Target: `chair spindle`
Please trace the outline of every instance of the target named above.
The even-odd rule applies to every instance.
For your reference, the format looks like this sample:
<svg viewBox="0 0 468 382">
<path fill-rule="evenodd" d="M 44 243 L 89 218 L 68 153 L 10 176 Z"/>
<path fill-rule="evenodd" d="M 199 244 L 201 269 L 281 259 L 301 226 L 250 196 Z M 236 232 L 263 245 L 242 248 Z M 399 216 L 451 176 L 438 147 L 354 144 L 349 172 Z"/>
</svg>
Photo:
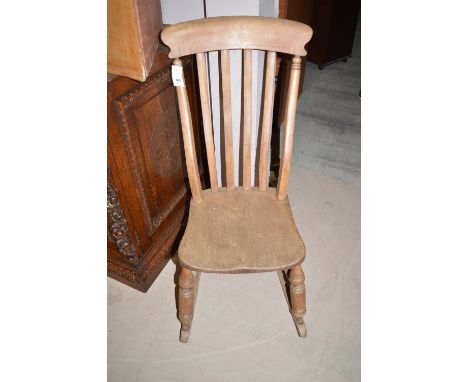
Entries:
<svg viewBox="0 0 468 382">
<path fill-rule="evenodd" d="M 268 186 L 269 172 L 267 168 L 268 162 L 269 144 L 270 146 L 272 119 L 275 86 L 274 81 L 275 74 L 276 52 L 268 51 L 266 59 L 266 65 L 263 101 L 263 107 L 260 150 L 259 157 L 259 190 L 266 190 Z"/>
<path fill-rule="evenodd" d="M 252 119 L 252 51 L 249 49 L 243 49 L 243 67 L 244 71 L 243 82 L 243 190 L 250 190 L 251 186 L 251 153 Z"/>
<path fill-rule="evenodd" d="M 226 186 L 227 190 L 234 190 L 235 187 L 234 182 L 234 167 L 233 146 L 232 123 L 232 114 L 231 91 L 230 60 L 230 50 L 221 50 L 221 70 L 222 88 L 223 110 L 224 139 L 225 147 L 225 162 Z"/>
<path fill-rule="evenodd" d="M 206 53 L 197 53 L 196 55 L 198 72 L 200 95 L 202 112 L 204 133 L 206 150 L 210 177 L 211 189 L 212 193 L 218 191 L 217 172 L 213 136 L 211 112 L 211 109 L 209 97 L 209 87 L 207 73 Z"/>
</svg>

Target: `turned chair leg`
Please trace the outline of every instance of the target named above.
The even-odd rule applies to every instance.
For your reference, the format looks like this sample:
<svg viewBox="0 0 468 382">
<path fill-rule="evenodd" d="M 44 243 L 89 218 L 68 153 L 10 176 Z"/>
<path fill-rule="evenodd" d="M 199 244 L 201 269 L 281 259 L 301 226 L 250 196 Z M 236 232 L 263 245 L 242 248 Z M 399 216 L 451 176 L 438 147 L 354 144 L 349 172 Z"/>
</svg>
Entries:
<svg viewBox="0 0 468 382">
<path fill-rule="evenodd" d="M 300 265 L 291 269 L 289 276 L 290 289 L 291 299 L 291 312 L 295 321 L 297 327 L 298 333 L 300 337 L 305 337 L 307 333 L 303 317 L 306 312 L 305 283 L 304 285 L 305 278 L 304 273 Z"/>
<path fill-rule="evenodd" d="M 193 317 L 194 307 L 194 292 L 195 280 L 193 275 L 191 271 L 185 268 L 182 268 L 180 273 L 179 280 L 179 306 L 178 317 L 181 323 L 180 342 L 187 343 L 190 332 Z"/>
</svg>

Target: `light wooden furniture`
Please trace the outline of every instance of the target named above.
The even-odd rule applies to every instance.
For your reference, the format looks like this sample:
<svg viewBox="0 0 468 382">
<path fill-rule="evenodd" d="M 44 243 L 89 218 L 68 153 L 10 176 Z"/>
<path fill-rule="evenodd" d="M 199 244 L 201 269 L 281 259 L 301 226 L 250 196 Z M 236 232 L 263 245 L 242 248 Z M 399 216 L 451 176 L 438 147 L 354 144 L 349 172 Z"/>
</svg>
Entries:
<svg viewBox="0 0 468 382">
<path fill-rule="evenodd" d="M 113 74 L 122 75 L 140 81 L 145 81 L 149 74 L 156 54 L 159 43 L 158 37 L 162 26 L 162 18 L 160 0 L 107 0 L 107 72 Z"/>
<path fill-rule="evenodd" d="M 179 278 L 179 309 L 178 316 L 182 324 L 179 341 L 187 343 L 192 322 L 198 282 L 201 272 L 235 273 L 277 271 L 299 335 L 303 337 L 307 334 L 303 318 L 305 311 L 305 297 L 304 274 L 301 267 L 305 254 L 304 244 L 297 230 L 287 197 L 287 191 L 290 170 L 301 59 L 307 53 L 303 46 L 311 39 L 312 31 L 309 26 L 293 21 L 270 18 L 241 16 L 243 17 L 221 17 L 190 21 L 170 26 L 163 30 L 161 38 L 171 49 L 169 57 L 174 59 L 173 65 L 181 66 L 180 57 L 195 54 L 197 61 L 208 164 L 212 188 L 202 191 L 197 163 L 191 117 L 186 87 L 177 85 L 177 92 L 183 135 L 187 171 L 192 193 L 188 225 L 178 250 L 180 263 L 182 267 Z M 293 55 L 285 114 L 284 135 L 279 181 L 277 189 L 268 187 L 268 149 L 271 131 L 274 84 L 275 61 L 277 52 Z M 219 185 L 217 180 L 205 53 L 219 50 L 220 55 L 224 143 L 225 185 Z M 234 187 L 234 170 L 231 101 L 230 52 L 234 49 L 243 49 L 243 86 L 242 179 L 242 187 Z M 267 51 L 259 152 L 257 186 L 252 187 L 251 161 L 252 87 L 252 49 Z M 289 269 L 288 284 L 285 278 Z"/>
</svg>

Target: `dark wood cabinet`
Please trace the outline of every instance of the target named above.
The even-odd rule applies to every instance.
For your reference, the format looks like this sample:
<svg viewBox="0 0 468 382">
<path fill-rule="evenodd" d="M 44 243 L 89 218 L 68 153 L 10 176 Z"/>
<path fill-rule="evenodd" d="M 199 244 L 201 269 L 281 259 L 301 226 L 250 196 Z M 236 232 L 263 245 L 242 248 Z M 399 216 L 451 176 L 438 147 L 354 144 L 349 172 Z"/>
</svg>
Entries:
<svg viewBox="0 0 468 382">
<path fill-rule="evenodd" d="M 360 9 L 360 0 L 282 0 L 280 6 L 287 19 L 298 21 L 310 25 L 314 32 L 311 40 L 306 47 L 308 53 L 306 58 L 312 62 L 322 66 L 347 58 L 351 56 L 356 28 Z"/>
<path fill-rule="evenodd" d="M 172 255 L 183 232 L 188 210 L 189 188 L 186 174 L 180 121 L 178 115 L 176 94 L 171 77 L 171 63 L 167 56 L 169 50 L 162 45 L 157 53 L 150 75 L 144 83 L 120 76 L 108 78 L 108 275 L 143 292 L 147 290 Z M 202 184 L 205 184 L 205 162 L 199 153 L 203 141 L 198 100 L 196 93 L 194 60 L 188 56 L 182 60 L 191 110 Z"/>
</svg>

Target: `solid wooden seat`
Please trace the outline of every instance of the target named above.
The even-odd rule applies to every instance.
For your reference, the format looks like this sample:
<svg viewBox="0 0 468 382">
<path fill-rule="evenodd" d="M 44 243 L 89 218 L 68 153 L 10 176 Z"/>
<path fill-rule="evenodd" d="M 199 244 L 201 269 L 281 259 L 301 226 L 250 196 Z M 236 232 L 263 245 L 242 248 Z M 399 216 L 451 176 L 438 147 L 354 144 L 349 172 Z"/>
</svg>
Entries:
<svg viewBox="0 0 468 382">
<path fill-rule="evenodd" d="M 183 266 L 196 271 L 229 273 L 271 271 L 291 268 L 301 263 L 304 259 L 305 249 L 303 242 L 297 230 L 289 204 L 287 200 L 278 202 L 276 198 L 276 189 L 270 188 L 266 191 L 260 191 L 256 188 L 252 188 L 248 193 L 239 188 L 234 191 L 228 191 L 221 189 L 216 193 L 206 190 L 202 192 L 202 203 L 191 203 L 188 225 L 178 251 L 180 261 Z"/>
<path fill-rule="evenodd" d="M 299 335 L 303 337 L 307 334 L 303 318 L 305 311 L 305 294 L 304 275 L 301 265 L 305 255 L 304 245 L 297 230 L 287 197 L 301 61 L 306 52 L 304 46 L 312 36 L 312 28 L 297 22 L 272 18 L 246 16 L 231 16 L 194 20 L 170 26 L 163 30 L 161 38 L 171 49 L 169 57 L 174 58 L 174 72 L 181 122 L 187 173 L 192 195 L 188 224 L 179 248 L 180 271 L 178 316 L 182 324 L 180 335 L 180 342 L 188 341 L 194 310 L 198 283 L 201 272 L 217 272 L 228 273 L 277 271 L 290 310 Z M 281 162 L 277 189 L 268 188 L 268 161 L 274 100 L 276 52 L 292 55 L 287 96 L 285 103 Z M 196 54 L 206 153 L 210 178 L 210 189 L 202 190 L 193 134 L 190 107 L 183 78 L 181 56 Z M 219 185 L 212 126 L 212 116 L 208 77 L 207 53 L 217 51 L 219 55 L 222 99 L 222 122 L 224 161 L 225 185 Z M 234 158 L 231 71 L 231 50 L 242 49 L 242 187 L 235 187 L 235 162 Z M 252 128 L 257 119 L 253 114 L 252 99 L 252 77 L 253 55 L 254 50 L 264 51 L 265 55 L 264 84 L 258 147 L 258 177 L 252 176 L 254 165 L 252 154 Z"/>
</svg>

